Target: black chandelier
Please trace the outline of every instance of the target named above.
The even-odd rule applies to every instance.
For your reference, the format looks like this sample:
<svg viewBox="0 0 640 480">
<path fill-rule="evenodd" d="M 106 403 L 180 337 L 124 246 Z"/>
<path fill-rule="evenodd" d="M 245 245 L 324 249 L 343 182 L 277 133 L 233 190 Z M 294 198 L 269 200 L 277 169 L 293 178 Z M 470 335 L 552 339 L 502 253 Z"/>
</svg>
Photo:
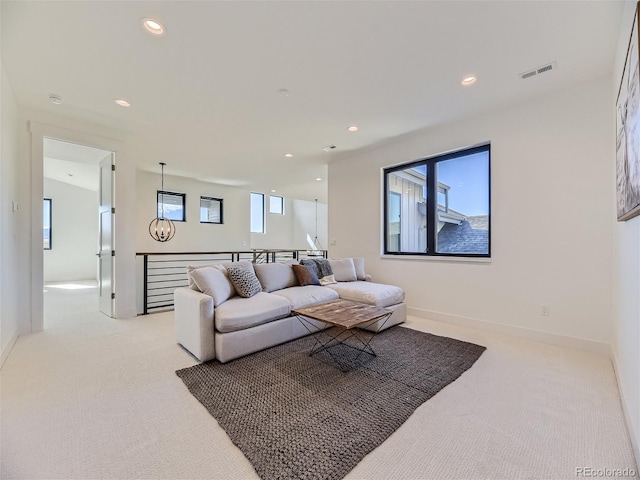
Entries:
<svg viewBox="0 0 640 480">
<path fill-rule="evenodd" d="M 176 230 L 174 222 L 169 219 L 164 217 L 164 167 L 167 163 L 161 162 L 159 163 L 162 169 L 161 192 L 161 203 L 162 207 L 161 216 L 153 219 L 149 225 L 149 233 L 154 240 L 161 242 L 166 242 L 170 240 L 174 237 Z"/>
</svg>

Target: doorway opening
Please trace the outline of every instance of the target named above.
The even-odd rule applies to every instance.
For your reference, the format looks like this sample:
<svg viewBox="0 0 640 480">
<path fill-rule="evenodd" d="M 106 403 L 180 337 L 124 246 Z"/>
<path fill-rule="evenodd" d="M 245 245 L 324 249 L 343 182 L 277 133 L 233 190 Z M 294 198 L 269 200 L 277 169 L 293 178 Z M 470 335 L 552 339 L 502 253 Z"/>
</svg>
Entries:
<svg viewBox="0 0 640 480">
<path fill-rule="evenodd" d="M 101 313 L 109 317 L 113 317 L 112 284 L 113 261 L 112 256 L 112 214 L 113 180 L 112 167 L 115 154 L 110 151 L 55 139 L 43 138 L 43 291 L 45 328 L 63 327 L 67 321 L 77 321 L 77 315 Z"/>
</svg>

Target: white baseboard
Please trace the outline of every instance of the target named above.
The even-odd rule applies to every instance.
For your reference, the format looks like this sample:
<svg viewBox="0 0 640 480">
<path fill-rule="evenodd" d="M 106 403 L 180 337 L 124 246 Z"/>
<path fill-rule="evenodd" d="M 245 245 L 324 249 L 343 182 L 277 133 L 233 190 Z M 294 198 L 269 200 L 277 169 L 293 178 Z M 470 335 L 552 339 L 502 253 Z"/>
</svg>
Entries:
<svg viewBox="0 0 640 480">
<path fill-rule="evenodd" d="M 0 371 L 5 361 L 8 357 L 12 349 L 16 342 L 19 335 L 17 331 L 15 331 L 12 336 L 6 347 L 3 349 L 0 355 Z"/>
<path fill-rule="evenodd" d="M 543 343 L 613 356 L 612 353 L 611 345 L 607 343 L 594 341 L 580 338 L 567 336 L 520 327 L 502 324 L 479 319 L 448 314 L 439 312 L 435 312 L 412 307 L 408 307 L 407 312 L 408 315 L 442 322 L 467 327 L 513 336 Z"/>
<path fill-rule="evenodd" d="M 636 461 L 636 471 L 640 471 L 640 449 L 638 443 L 637 433 L 633 425 L 629 412 L 629 405 L 628 398 L 626 394 L 626 390 L 619 371 L 619 366 L 616 352 L 614 351 L 611 356 L 616 377 L 618 388 L 620 395 L 625 421 L 627 427 Z"/>
</svg>

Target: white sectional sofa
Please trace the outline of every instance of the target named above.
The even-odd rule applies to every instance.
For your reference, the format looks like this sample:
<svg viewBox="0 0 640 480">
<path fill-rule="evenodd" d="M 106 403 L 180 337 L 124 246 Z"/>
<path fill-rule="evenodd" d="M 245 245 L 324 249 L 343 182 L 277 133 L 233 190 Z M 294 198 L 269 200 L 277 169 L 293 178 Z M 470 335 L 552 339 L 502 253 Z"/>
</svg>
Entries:
<svg viewBox="0 0 640 480">
<path fill-rule="evenodd" d="M 406 320 L 406 305 L 404 301 L 404 291 L 399 287 L 374 283 L 364 273 L 364 258 L 350 259 L 329 260 L 336 283 L 323 286 L 315 285 L 301 286 L 291 264 L 270 263 L 253 265 L 247 261 L 245 267 L 255 272 L 261 291 L 247 298 L 236 294 L 236 290 L 224 265 L 211 265 L 189 269 L 190 286 L 175 289 L 175 318 L 177 342 L 202 362 L 216 358 L 223 363 L 239 357 L 307 335 L 310 333 L 290 311 L 294 309 L 342 298 L 387 308 L 393 312 L 384 325 L 383 330 Z M 375 323 L 369 329 L 376 330 L 381 326 Z M 324 328 L 324 324 L 314 321 L 318 328 Z M 237 268 L 237 263 L 226 265 L 230 268 Z"/>
</svg>

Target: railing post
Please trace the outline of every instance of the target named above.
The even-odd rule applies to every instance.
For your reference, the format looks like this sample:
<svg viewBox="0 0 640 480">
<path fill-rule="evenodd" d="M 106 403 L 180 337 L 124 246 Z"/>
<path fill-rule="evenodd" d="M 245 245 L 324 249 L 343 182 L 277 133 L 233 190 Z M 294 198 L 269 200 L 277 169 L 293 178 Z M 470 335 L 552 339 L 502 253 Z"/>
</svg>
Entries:
<svg viewBox="0 0 640 480">
<path fill-rule="evenodd" d="M 143 258 L 143 313 L 145 316 L 148 312 L 148 272 L 148 255 L 144 255 Z"/>
</svg>

